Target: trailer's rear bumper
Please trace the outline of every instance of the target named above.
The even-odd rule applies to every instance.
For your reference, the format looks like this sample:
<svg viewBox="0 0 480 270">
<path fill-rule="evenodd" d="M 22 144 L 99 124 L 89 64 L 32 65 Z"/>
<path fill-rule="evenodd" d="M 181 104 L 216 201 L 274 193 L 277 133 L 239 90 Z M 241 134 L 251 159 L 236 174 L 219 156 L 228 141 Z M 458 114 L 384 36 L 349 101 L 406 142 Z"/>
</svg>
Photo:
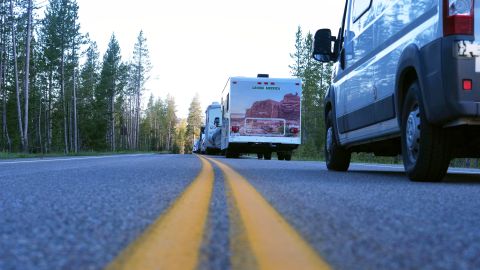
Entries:
<svg viewBox="0 0 480 270">
<path fill-rule="evenodd" d="M 269 143 L 254 143 L 251 142 L 247 143 L 229 143 L 228 151 L 239 153 L 253 153 L 274 152 L 283 152 L 292 151 L 298 148 L 299 144 L 291 144 Z"/>
<path fill-rule="evenodd" d="M 298 135 L 298 137 L 272 137 L 252 136 L 230 136 L 229 140 L 229 144 L 235 143 L 246 144 L 252 143 L 254 144 L 256 143 L 275 144 L 298 145 L 297 146 L 301 144 L 301 139 Z"/>
</svg>

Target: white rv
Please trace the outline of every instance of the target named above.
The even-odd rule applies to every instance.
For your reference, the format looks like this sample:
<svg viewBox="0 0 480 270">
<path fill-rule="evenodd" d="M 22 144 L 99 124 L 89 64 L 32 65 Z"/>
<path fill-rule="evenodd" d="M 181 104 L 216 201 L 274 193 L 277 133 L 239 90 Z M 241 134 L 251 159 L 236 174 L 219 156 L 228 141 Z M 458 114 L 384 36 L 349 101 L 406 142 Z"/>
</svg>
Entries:
<svg viewBox="0 0 480 270">
<path fill-rule="evenodd" d="M 220 143 L 221 121 L 221 105 L 217 102 L 213 102 L 207 109 L 205 113 L 206 115 L 205 119 L 204 140 L 204 144 L 202 144 L 202 150 L 201 148 L 202 153 L 211 154 L 215 154 L 220 152 Z"/>
<path fill-rule="evenodd" d="M 280 160 L 291 160 L 293 151 L 301 144 L 301 105 L 302 83 L 300 79 L 292 79 L 270 78 L 266 75 L 260 75 L 256 78 L 236 77 L 230 78 L 222 93 L 222 116 L 221 147 L 227 158 L 237 158 L 243 153 L 256 153 L 259 158 L 271 159 L 272 153 L 276 152 Z"/>
</svg>

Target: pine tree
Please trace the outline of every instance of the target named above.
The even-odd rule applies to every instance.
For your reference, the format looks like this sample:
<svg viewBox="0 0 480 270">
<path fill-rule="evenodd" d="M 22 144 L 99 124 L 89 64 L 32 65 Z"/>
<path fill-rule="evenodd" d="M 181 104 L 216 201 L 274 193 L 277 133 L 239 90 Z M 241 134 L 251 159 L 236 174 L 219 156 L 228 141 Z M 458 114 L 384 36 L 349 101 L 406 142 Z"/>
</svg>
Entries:
<svg viewBox="0 0 480 270">
<path fill-rule="evenodd" d="M 188 148 L 187 144 L 188 140 L 188 134 L 187 136 L 188 130 L 188 125 L 186 121 L 182 120 L 176 125 L 175 130 L 175 149 L 174 151 L 179 154 L 184 154 L 188 152 Z"/>
<path fill-rule="evenodd" d="M 118 87 L 121 62 L 121 54 L 119 45 L 114 34 L 112 34 L 107 50 L 104 56 L 103 61 L 98 91 L 96 91 L 97 113 L 99 117 L 103 118 L 105 125 L 99 125 L 99 131 L 104 132 L 107 139 L 108 147 L 111 151 L 116 151 L 115 130 L 115 100 L 119 90 Z"/>
<path fill-rule="evenodd" d="M 167 102 L 166 109 L 166 131 L 167 129 L 166 136 L 166 150 L 168 151 L 172 151 L 173 149 L 174 137 L 176 133 L 176 125 L 177 121 L 176 110 L 175 98 L 169 95 L 167 97 L 166 104 Z"/>
<path fill-rule="evenodd" d="M 133 146 L 134 150 L 138 149 L 139 137 L 140 113 L 141 98 L 141 94 L 144 89 L 145 82 L 149 79 L 148 75 L 151 69 L 151 63 L 150 61 L 146 38 L 144 36 L 143 31 L 140 31 L 136 42 L 134 46 L 133 58 L 132 67 L 132 78 L 134 85 L 134 117 L 133 122 L 135 123 L 134 126 Z"/>
<path fill-rule="evenodd" d="M 81 146 L 87 149 L 92 150 L 97 148 L 98 144 L 95 137 L 98 123 L 98 119 L 95 113 L 96 108 L 95 105 L 95 92 L 100 79 L 99 70 L 100 66 L 99 61 L 99 55 L 97 45 L 95 42 L 91 42 L 85 54 L 86 58 L 85 62 L 80 72 L 80 83 L 78 97 L 78 104 L 79 130 Z"/>
<path fill-rule="evenodd" d="M 14 9 L 13 0 L 10 0 L 10 15 L 11 31 L 11 35 L 12 45 L 11 43 L 13 60 L 15 91 L 17 104 L 16 105 L 17 111 L 18 127 L 21 146 L 22 151 L 26 151 L 25 144 L 25 139 L 23 125 L 21 105 L 20 90 L 21 92 L 20 86 L 18 65 L 17 42 L 17 35 L 16 37 L 17 30 L 16 26 L 15 21 Z"/>
<path fill-rule="evenodd" d="M 191 103 L 189 108 L 189 112 L 187 120 L 185 149 L 186 152 L 190 152 L 193 148 L 193 144 L 195 139 L 199 137 L 202 123 L 202 110 L 200 102 L 198 92 L 194 97 Z"/>
<path fill-rule="evenodd" d="M 304 69 L 304 48 L 305 50 L 302 30 L 300 26 L 299 25 L 296 33 L 295 44 L 295 51 L 292 55 L 291 53 L 290 56 L 294 62 L 292 65 L 288 65 L 291 70 L 291 74 L 296 77 L 300 77 L 299 78 L 303 77 Z"/>
</svg>

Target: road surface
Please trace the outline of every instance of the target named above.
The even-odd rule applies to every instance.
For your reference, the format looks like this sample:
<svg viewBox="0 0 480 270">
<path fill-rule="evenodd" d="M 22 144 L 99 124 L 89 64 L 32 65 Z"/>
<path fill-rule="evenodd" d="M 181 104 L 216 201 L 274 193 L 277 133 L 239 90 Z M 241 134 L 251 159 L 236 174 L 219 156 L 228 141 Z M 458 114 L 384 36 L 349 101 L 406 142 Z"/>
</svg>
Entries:
<svg viewBox="0 0 480 270">
<path fill-rule="evenodd" d="M 348 173 L 329 172 L 321 162 L 260 161 L 248 158 L 228 160 L 220 157 L 199 157 L 191 155 L 126 155 L 120 156 L 17 160 L 0 161 L 0 269 L 279 269 L 480 269 L 480 171 L 452 169 L 443 183 L 414 183 L 407 180 L 399 166 L 354 164 Z"/>
</svg>

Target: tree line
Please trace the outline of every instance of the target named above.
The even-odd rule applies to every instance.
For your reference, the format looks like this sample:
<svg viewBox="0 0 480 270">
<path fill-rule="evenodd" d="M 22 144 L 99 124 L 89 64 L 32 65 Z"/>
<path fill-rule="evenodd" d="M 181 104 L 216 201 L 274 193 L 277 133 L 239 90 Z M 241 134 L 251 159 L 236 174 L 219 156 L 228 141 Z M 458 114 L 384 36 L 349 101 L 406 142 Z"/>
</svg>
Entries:
<svg viewBox="0 0 480 270">
<path fill-rule="evenodd" d="M 155 99 L 151 97 L 146 109 L 142 110 L 142 97 L 151 67 L 146 37 L 141 30 L 136 38 L 132 59 L 122 59 L 120 46 L 113 33 L 101 60 L 96 42 L 90 39 L 88 34 L 81 32 L 78 11 L 79 7 L 76 0 L 52 0 L 42 3 L 30 0 L 0 0 L 0 92 L 1 124 L 0 150 L 6 152 L 47 153 L 55 152 L 74 153 L 81 151 L 118 151 L 122 150 L 135 151 L 141 150 L 172 151 L 178 149 L 176 136 L 179 123 L 176 113 L 175 99 L 171 96 Z"/>
<path fill-rule="evenodd" d="M 141 30 L 138 34 L 131 59 L 123 59 L 120 46 L 113 33 L 101 59 L 96 42 L 90 39 L 88 34 L 81 31 L 77 0 L 50 0 L 41 7 L 39 2 L 32 0 L 0 0 L 0 93 L 1 123 L 0 150 L 6 152 L 47 153 L 55 152 L 74 153 L 81 151 L 135 151 L 142 150 L 187 153 L 191 151 L 194 141 L 199 135 L 203 120 L 203 114 L 198 95 L 193 98 L 187 119 L 177 118 L 175 97 L 157 98 L 151 97 L 143 110 L 142 98 L 151 67 L 146 37 Z M 299 151 L 305 156 L 315 156 L 322 152 L 324 140 L 323 100 L 330 83 L 332 65 L 316 62 L 310 57 L 314 36 L 310 33 L 304 34 L 299 26 L 296 36 L 295 49 L 292 54 L 291 75 L 303 79 L 302 114 L 302 137 L 303 145 Z"/>
</svg>

